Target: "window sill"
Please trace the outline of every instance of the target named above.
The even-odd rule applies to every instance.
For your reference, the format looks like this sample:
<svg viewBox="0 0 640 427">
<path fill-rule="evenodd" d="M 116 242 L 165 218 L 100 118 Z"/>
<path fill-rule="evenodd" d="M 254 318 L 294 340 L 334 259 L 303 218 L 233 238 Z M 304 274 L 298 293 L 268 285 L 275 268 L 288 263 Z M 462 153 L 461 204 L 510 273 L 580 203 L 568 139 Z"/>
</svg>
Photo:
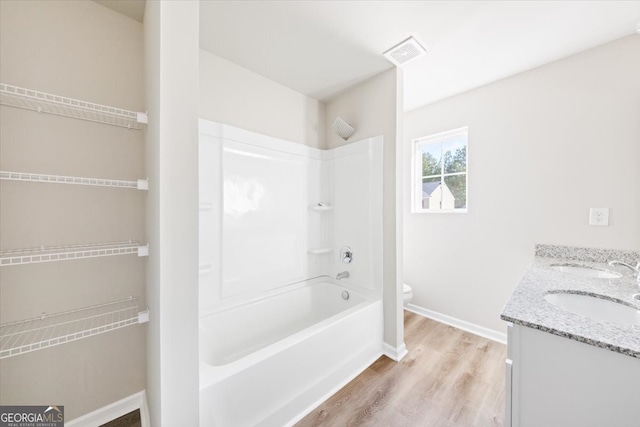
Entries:
<svg viewBox="0 0 640 427">
<path fill-rule="evenodd" d="M 426 213 L 433 214 L 464 214 L 468 213 L 468 209 L 458 209 L 444 210 L 440 209 L 434 210 L 436 209 L 432 210 L 412 210 L 411 214 L 422 214 Z"/>
</svg>

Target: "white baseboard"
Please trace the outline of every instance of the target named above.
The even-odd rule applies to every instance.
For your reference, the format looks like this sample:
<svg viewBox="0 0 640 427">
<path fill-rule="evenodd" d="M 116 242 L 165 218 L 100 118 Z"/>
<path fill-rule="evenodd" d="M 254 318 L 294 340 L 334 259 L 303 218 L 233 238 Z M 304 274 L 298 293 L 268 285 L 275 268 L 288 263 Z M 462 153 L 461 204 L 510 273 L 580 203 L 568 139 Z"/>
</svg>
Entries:
<svg viewBox="0 0 640 427">
<path fill-rule="evenodd" d="M 141 419 L 141 427 L 150 427 L 150 423 L 146 395 L 144 390 L 130 396 L 108 405 L 70 421 L 64 423 L 66 427 L 95 427 L 106 423 L 133 411 L 139 408 Z"/>
<path fill-rule="evenodd" d="M 507 334 L 503 333 L 469 322 L 431 310 L 412 304 L 407 304 L 404 308 L 408 311 L 434 320 L 471 333 L 506 345 L 507 343 Z"/>
<path fill-rule="evenodd" d="M 394 347 L 384 342 L 383 349 L 383 354 L 397 362 L 401 361 L 408 353 L 405 343 L 403 342 L 398 348 Z"/>
</svg>

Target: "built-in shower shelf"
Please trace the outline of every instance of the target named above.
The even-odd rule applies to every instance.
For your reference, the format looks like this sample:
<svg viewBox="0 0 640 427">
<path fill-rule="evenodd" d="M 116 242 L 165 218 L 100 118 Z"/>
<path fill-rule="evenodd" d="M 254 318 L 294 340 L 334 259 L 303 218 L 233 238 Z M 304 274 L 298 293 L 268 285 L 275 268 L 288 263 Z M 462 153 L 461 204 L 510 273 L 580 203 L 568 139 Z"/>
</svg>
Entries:
<svg viewBox="0 0 640 427">
<path fill-rule="evenodd" d="M 207 202 L 200 202 L 199 205 L 199 211 L 212 211 L 213 209 L 213 203 Z"/>
<path fill-rule="evenodd" d="M 323 212 L 332 210 L 334 208 L 330 205 L 325 203 L 317 203 L 319 204 L 311 205 L 307 208 L 312 211 Z"/>
<path fill-rule="evenodd" d="M 146 113 L 131 111 L 47 93 L 6 84 L 0 82 L 0 104 L 55 115 L 79 119 L 133 129 L 140 130 L 141 124 L 145 124 L 149 121 Z"/>
<path fill-rule="evenodd" d="M 333 250 L 330 248 L 312 248 L 314 249 L 309 249 L 307 250 L 308 254 L 313 255 L 319 255 L 328 254 L 332 252 Z"/>
<path fill-rule="evenodd" d="M 115 180 L 109 179 L 66 176 L 41 174 L 21 172 L 0 171 L 0 180 L 33 182 L 44 183 L 69 184 L 77 185 L 96 186 L 143 190 L 148 190 L 148 179 L 139 179 L 135 181 Z"/>
<path fill-rule="evenodd" d="M 40 317 L 0 325 L 0 359 L 6 358 L 78 340 L 135 324 L 147 322 L 149 318 L 148 310 L 140 311 L 136 297 L 130 297 L 126 299 L 54 314 L 43 313 Z"/>
<path fill-rule="evenodd" d="M 142 245 L 136 241 L 129 240 L 116 242 L 78 245 L 41 247 L 35 248 L 8 250 L 0 251 L 0 266 L 8 266 L 69 260 L 100 257 L 121 255 L 136 254 L 139 256 L 148 256 L 149 250 L 148 244 Z"/>
<path fill-rule="evenodd" d="M 199 274 L 205 274 L 209 273 L 213 271 L 213 265 L 211 264 L 203 264 L 199 266 Z"/>
</svg>

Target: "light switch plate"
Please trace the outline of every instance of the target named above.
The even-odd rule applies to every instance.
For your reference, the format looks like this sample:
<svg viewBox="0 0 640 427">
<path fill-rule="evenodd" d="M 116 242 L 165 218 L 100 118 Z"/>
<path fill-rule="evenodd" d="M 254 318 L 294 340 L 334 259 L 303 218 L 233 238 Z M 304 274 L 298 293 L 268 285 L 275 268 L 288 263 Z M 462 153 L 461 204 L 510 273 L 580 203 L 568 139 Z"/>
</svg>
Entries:
<svg viewBox="0 0 640 427">
<path fill-rule="evenodd" d="M 609 226 L 609 208 L 590 208 L 589 217 L 589 225 L 596 226 Z"/>
</svg>

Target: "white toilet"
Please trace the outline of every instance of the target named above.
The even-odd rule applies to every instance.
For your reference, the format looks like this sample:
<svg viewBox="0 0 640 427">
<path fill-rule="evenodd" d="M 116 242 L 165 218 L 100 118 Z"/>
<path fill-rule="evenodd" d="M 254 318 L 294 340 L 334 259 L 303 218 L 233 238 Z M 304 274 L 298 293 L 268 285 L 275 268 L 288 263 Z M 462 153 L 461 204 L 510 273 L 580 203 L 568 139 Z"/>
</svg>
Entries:
<svg viewBox="0 0 640 427">
<path fill-rule="evenodd" d="M 412 288 L 409 285 L 405 284 L 403 284 L 403 299 L 405 307 L 413 298 Z"/>
</svg>

